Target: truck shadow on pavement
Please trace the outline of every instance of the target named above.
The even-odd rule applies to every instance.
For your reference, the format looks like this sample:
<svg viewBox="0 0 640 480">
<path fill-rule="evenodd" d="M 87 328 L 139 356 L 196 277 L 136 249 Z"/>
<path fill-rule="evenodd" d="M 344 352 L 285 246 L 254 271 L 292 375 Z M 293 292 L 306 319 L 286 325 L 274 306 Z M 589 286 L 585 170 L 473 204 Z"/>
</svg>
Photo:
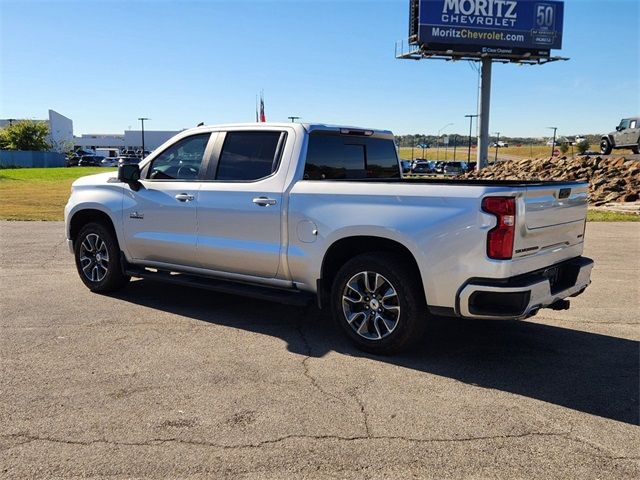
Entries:
<svg viewBox="0 0 640 480">
<path fill-rule="evenodd" d="M 526 321 L 488 321 L 433 318 L 421 345 L 410 353 L 398 356 L 374 356 L 359 351 L 350 344 L 327 314 L 314 307 L 299 308 L 234 296 L 141 280 L 132 282 L 128 288 L 113 296 L 118 299 L 204 322 L 231 327 L 280 338 L 285 341 L 290 352 L 319 359 L 332 350 L 348 356 L 372 358 L 378 361 L 457 380 L 472 385 L 504 391 L 540 400 L 575 410 L 635 425 L 640 424 L 640 342 Z"/>
</svg>

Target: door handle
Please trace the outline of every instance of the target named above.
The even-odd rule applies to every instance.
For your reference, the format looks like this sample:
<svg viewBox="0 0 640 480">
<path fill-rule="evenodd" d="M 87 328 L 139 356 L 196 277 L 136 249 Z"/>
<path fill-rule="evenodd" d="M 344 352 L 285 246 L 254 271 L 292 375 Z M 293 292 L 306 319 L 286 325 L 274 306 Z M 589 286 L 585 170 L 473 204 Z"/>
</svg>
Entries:
<svg viewBox="0 0 640 480">
<path fill-rule="evenodd" d="M 260 197 L 253 198 L 252 202 L 257 205 L 261 206 L 265 206 L 276 205 L 277 201 L 274 199 L 262 196 Z"/>
<path fill-rule="evenodd" d="M 193 201 L 195 197 L 193 195 L 185 193 L 181 193 L 176 195 L 175 194 L 175 199 L 181 202 L 184 202 Z"/>
</svg>

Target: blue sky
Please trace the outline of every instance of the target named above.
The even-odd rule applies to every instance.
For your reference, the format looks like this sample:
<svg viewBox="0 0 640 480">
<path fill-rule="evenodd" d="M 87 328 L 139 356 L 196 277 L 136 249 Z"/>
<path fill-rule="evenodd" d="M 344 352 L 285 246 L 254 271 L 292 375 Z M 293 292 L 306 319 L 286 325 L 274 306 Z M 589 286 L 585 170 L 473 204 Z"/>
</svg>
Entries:
<svg viewBox="0 0 640 480">
<path fill-rule="evenodd" d="M 252 121 L 255 117 L 255 94 L 264 89 L 268 121 L 287 121 L 288 115 L 298 115 L 304 120 L 392 129 L 396 133 L 434 133 L 449 122 L 454 124 L 445 131 L 464 133 L 469 127 L 464 115 L 476 111 L 477 75 L 467 62 L 411 61 L 394 59 L 394 42 L 407 37 L 408 1 L 195 1 L 0 1 L 0 118 L 45 118 L 50 107 L 74 120 L 74 133 L 119 133 L 131 126 L 138 129 L 138 116 L 151 117 L 146 128 L 160 130 L 188 128 L 204 120 L 207 124 Z M 612 130 L 622 116 L 640 115 L 640 38 L 638 34 L 639 0 L 566 0 L 563 49 L 555 52 L 572 60 L 539 66 L 494 65 L 490 130 L 506 135 L 547 136 L 550 124 L 559 126 L 559 134 L 598 133 Z"/>
</svg>

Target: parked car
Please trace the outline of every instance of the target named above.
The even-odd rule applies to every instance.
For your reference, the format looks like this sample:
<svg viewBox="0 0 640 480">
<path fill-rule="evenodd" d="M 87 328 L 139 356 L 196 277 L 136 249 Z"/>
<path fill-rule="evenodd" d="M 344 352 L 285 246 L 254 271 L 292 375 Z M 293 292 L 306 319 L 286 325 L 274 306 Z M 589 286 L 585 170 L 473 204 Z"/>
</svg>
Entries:
<svg viewBox="0 0 640 480">
<path fill-rule="evenodd" d="M 104 158 L 105 157 L 94 155 L 86 155 L 81 157 L 78 163 L 78 166 L 101 166 L 101 163 Z"/>
<path fill-rule="evenodd" d="M 402 179 L 392 132 L 386 131 L 297 123 L 257 124 L 202 127 L 183 131 L 139 164 L 122 164 L 117 171 L 82 177 L 74 182 L 65 211 L 66 237 L 82 281 L 93 292 L 109 292 L 125 287 L 132 276 L 298 304 L 313 302 L 330 310 L 343 331 L 358 348 L 379 354 L 399 352 L 420 341 L 430 314 L 482 319 L 524 319 L 537 313 L 540 308 L 568 309 L 568 297 L 579 295 L 589 286 L 593 261 L 582 256 L 589 184 L 580 182 L 465 180 L 434 178 Z M 120 302 L 121 315 L 126 315 L 126 302 Z"/>
<path fill-rule="evenodd" d="M 426 174 L 433 173 L 433 169 L 431 163 L 427 161 L 419 161 L 414 163 L 412 167 L 412 173 L 419 174 Z"/>
<path fill-rule="evenodd" d="M 615 131 L 603 136 L 600 143 L 600 153 L 606 155 L 610 154 L 613 149 L 630 148 L 636 154 L 640 154 L 640 117 L 625 118 L 621 120 Z"/>
<path fill-rule="evenodd" d="M 79 161 L 81 157 L 75 154 L 70 154 L 72 155 L 67 156 L 65 162 L 66 167 L 78 166 Z"/>
<path fill-rule="evenodd" d="M 116 167 L 119 165 L 120 157 L 108 157 L 104 159 L 100 162 L 100 166 L 105 167 Z"/>
<path fill-rule="evenodd" d="M 436 173 L 440 174 L 444 173 L 444 168 L 445 162 L 443 161 L 437 161 L 433 162 L 433 169 L 434 173 Z"/>
<path fill-rule="evenodd" d="M 457 162 L 446 162 L 444 166 L 443 173 L 445 174 L 458 175 L 464 173 L 468 171 L 468 167 L 465 162 L 461 162 L 455 161 Z"/>
<path fill-rule="evenodd" d="M 82 157 L 82 156 L 95 155 L 95 153 L 93 150 L 89 149 L 79 149 L 74 152 L 77 156 Z"/>
<path fill-rule="evenodd" d="M 499 142 L 494 142 L 492 146 L 494 147 L 492 148 L 505 148 L 509 146 L 509 144 L 503 141 L 497 141 Z"/>
</svg>

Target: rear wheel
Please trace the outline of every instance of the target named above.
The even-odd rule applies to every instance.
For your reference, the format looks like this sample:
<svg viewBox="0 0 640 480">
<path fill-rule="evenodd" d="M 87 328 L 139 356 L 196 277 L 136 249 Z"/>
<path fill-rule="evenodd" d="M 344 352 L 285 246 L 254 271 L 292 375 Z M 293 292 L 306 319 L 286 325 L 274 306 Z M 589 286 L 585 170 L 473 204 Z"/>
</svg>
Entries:
<svg viewBox="0 0 640 480">
<path fill-rule="evenodd" d="M 640 154 L 640 139 L 637 146 L 633 147 L 632 146 L 632 150 L 634 154 Z"/>
<path fill-rule="evenodd" d="M 359 255 L 347 262 L 337 273 L 332 290 L 332 305 L 334 317 L 346 334 L 358 348 L 375 354 L 392 354 L 408 349 L 422 338 L 427 318 L 426 304 L 420 280 L 411 264 L 403 256 L 385 252 L 373 252 Z"/>
<path fill-rule="evenodd" d="M 81 279 L 91 291 L 103 293 L 116 290 L 122 288 L 131 278 L 123 274 L 120 265 L 120 251 L 115 234 L 101 223 L 89 223 L 81 229 L 75 241 L 74 247 L 76 266 Z"/>
<path fill-rule="evenodd" d="M 600 150 L 601 154 L 605 155 L 609 155 L 610 154 L 612 150 L 612 146 L 610 140 L 607 138 L 603 138 L 600 143 Z"/>
</svg>

